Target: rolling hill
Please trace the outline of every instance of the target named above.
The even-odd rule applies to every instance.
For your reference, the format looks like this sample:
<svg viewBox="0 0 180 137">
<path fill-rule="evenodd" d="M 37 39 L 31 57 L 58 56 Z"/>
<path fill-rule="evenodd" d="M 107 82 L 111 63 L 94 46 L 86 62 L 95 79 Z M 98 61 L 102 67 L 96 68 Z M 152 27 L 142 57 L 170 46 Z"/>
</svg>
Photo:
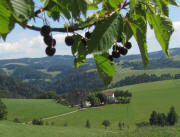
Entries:
<svg viewBox="0 0 180 137">
<path fill-rule="evenodd" d="M 130 104 L 119 104 L 107 105 L 103 107 L 92 108 L 77 112 L 70 115 L 65 116 L 49 120 L 47 121 L 52 122 L 54 122 L 56 126 L 63 126 L 64 123 L 67 122 L 69 126 L 80 127 L 84 127 L 86 120 L 89 120 L 91 124 L 92 128 L 103 128 L 102 124 L 101 124 L 103 120 L 109 120 L 111 123 L 111 128 L 114 129 L 118 129 L 118 122 L 124 122 L 126 126 L 134 126 L 138 123 L 145 121 L 148 122 L 150 114 L 154 110 L 161 112 L 167 113 L 168 112 L 170 107 L 174 106 L 179 116 L 180 114 L 179 100 L 180 96 L 180 80 L 169 80 L 167 81 L 163 81 L 146 83 L 128 86 L 117 88 L 112 89 L 108 89 L 108 91 L 114 91 L 118 89 L 123 90 L 129 90 L 132 94 L 132 100 Z"/>
<path fill-rule="evenodd" d="M 68 55 L 63 56 L 57 55 L 57 56 L 41 58 L 30 58 L 18 59 L 0 60 L 0 74 L 12 77 L 18 80 L 28 84 L 42 90 L 53 90 L 59 93 L 63 93 L 67 92 L 81 89 L 82 90 L 87 90 L 102 89 L 106 88 L 100 79 L 97 70 L 96 72 L 96 67 L 92 58 L 88 59 L 88 62 L 83 65 L 78 69 L 74 69 L 73 62 L 73 57 Z M 171 58 L 167 59 L 162 51 L 155 52 L 149 53 L 150 60 L 147 68 L 144 68 L 141 59 L 141 55 L 131 55 L 123 57 L 119 59 L 113 60 L 116 65 L 116 70 L 112 85 L 114 85 L 127 77 L 140 75 L 145 73 L 148 74 L 154 74 L 158 76 L 165 74 L 170 74 L 173 76 L 180 73 L 180 48 L 170 49 Z"/>
<path fill-rule="evenodd" d="M 16 118 L 18 118 L 20 122 L 28 122 L 34 119 L 46 118 L 47 117 L 58 115 L 76 110 L 75 108 L 70 108 L 66 106 L 64 106 L 60 104 L 56 103 L 56 101 L 51 99 L 2 99 L 3 103 L 5 103 L 6 106 L 8 111 L 8 115 L 7 120 L 13 121 Z"/>
<path fill-rule="evenodd" d="M 12 122 L 13 118 L 18 117 L 22 120 L 23 119 L 30 120 L 38 114 L 38 118 L 42 117 L 42 118 L 56 114 L 68 112 L 74 110 L 72 109 L 63 108 L 61 105 L 57 104 L 52 100 L 33 100 L 3 99 L 3 101 L 7 106 L 10 113 L 7 121 L 0 121 L 0 137 L 17 137 L 21 136 L 28 137 L 38 137 L 40 136 L 47 137 L 51 136 L 56 137 L 72 137 L 76 136 L 81 137 L 122 137 L 161 137 L 175 137 L 180 135 L 180 126 L 179 122 L 176 126 L 167 126 L 163 127 L 151 126 L 143 127 L 139 128 L 135 126 L 138 122 L 148 121 L 150 115 L 153 110 L 166 113 L 169 111 L 170 106 L 174 106 L 177 113 L 180 115 L 179 100 L 180 96 L 179 92 L 180 84 L 180 80 L 169 80 L 167 81 L 163 81 L 146 83 L 116 88 L 107 90 L 112 91 L 119 89 L 129 90 L 133 95 L 131 104 L 125 105 L 121 104 L 107 105 L 103 107 L 90 108 L 83 110 L 67 115 L 56 118 L 43 121 L 50 124 L 42 126 L 28 125 L 20 123 L 16 123 Z M 110 120 L 111 124 L 106 130 L 101 124 L 104 119 Z M 118 127 L 118 122 L 125 122 L 125 127 L 120 130 Z M 90 130 L 85 127 L 86 119 L 90 121 L 91 126 Z M 18 109 L 14 106 L 19 106 L 19 109 Z M 67 123 L 66 127 L 63 123 Z M 55 125 L 51 125 L 52 122 Z"/>
</svg>

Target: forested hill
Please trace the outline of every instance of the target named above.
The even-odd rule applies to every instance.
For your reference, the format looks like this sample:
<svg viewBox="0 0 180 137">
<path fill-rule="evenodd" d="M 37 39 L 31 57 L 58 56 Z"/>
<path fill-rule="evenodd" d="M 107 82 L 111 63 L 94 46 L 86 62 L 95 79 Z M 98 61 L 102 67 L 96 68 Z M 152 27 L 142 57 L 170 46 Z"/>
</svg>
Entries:
<svg viewBox="0 0 180 137">
<path fill-rule="evenodd" d="M 3 97 L 10 98 L 31 98 L 35 97 L 38 93 L 43 92 L 35 88 L 24 83 L 18 81 L 14 79 L 7 76 L 4 76 L 0 75 L 0 98 L 5 98 Z"/>
<path fill-rule="evenodd" d="M 99 88 L 106 88 L 101 81 L 97 72 L 93 59 L 88 59 L 88 62 L 83 65 L 78 69 L 74 69 L 74 58 L 71 56 L 66 56 L 68 55 L 63 56 L 57 55 L 58 56 L 39 58 L 28 58 L 18 59 L 0 60 L 0 74 L 12 77 L 18 80 L 31 85 L 37 88 L 44 90 L 53 90 L 59 93 L 62 93 L 80 89 L 87 90 L 93 90 Z M 143 65 L 141 61 L 141 55 L 132 55 L 120 58 L 114 61 L 116 65 L 116 73 L 112 84 L 118 83 L 128 77 L 128 78 L 132 76 L 141 75 L 145 73 L 150 74 L 154 74 L 158 76 L 162 74 L 170 74 L 174 75 L 176 74 L 180 74 L 180 48 L 170 49 L 170 55 L 173 56 L 169 59 L 167 59 L 162 51 L 155 52 L 149 53 L 150 60 L 145 72 Z"/>
</svg>

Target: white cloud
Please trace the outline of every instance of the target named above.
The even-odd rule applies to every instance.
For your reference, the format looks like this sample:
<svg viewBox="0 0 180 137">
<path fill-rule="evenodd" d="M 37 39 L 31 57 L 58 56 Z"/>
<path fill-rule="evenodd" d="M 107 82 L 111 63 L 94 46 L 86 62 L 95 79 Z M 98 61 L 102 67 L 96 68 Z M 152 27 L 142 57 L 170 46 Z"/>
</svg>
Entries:
<svg viewBox="0 0 180 137">
<path fill-rule="evenodd" d="M 10 41 L 2 42 L 0 40 L 0 59 L 18 58 L 31 57 L 31 58 L 38 57 L 44 57 L 46 56 L 45 51 L 46 46 L 43 41 L 43 37 L 38 33 L 36 33 L 34 34 L 36 35 L 29 37 L 25 33 L 24 38 L 15 39 L 17 40 L 15 41 L 14 39 Z M 53 34 L 53 36 L 56 40 L 56 55 L 71 55 L 71 48 L 66 46 L 64 40 L 67 34 L 65 33 L 56 33 L 58 34 Z M 154 33 L 149 27 L 148 29 L 147 35 L 148 45 L 148 52 L 150 52 L 160 50 L 162 49 L 155 38 Z M 180 47 L 180 21 L 173 23 L 175 30 L 170 41 L 170 48 L 179 47 Z M 133 43 L 133 48 L 129 51 L 128 55 L 133 54 L 137 54 L 139 53 L 139 49 L 134 39 L 129 40 Z M 15 34 L 14 34 L 12 35 L 17 35 Z M 26 32 L 25 30 L 24 33 Z"/>
<path fill-rule="evenodd" d="M 30 39 L 26 38 L 20 40 L 15 42 L 0 42 L 0 59 L 20 58 L 29 57 L 33 58 L 38 57 L 42 57 L 46 56 L 45 52 L 46 46 L 44 42 L 43 41 L 43 37 L 39 35 L 36 36 Z M 56 55 L 60 54 L 63 55 L 69 55 L 71 54 L 71 50 L 70 47 L 67 47 L 64 42 L 64 37 L 65 39 L 66 34 L 57 34 L 52 36 L 56 39 Z"/>
</svg>

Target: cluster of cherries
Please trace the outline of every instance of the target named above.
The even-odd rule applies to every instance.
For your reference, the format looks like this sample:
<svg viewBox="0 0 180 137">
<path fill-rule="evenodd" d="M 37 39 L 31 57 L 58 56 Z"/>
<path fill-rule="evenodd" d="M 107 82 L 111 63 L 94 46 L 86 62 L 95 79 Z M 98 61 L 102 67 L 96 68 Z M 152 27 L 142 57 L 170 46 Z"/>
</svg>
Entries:
<svg viewBox="0 0 180 137">
<path fill-rule="evenodd" d="M 46 50 L 45 51 L 48 56 L 52 56 L 54 55 L 56 51 L 55 47 L 56 43 L 56 40 L 52 37 L 51 30 L 50 26 L 46 25 L 44 25 L 41 29 L 40 34 L 44 37 L 44 41 L 47 46 Z M 127 42 L 121 46 L 120 43 L 122 43 L 122 39 L 120 38 L 113 46 L 113 48 L 112 55 L 109 55 L 109 60 L 113 61 L 114 58 L 118 58 L 122 55 L 125 56 L 128 52 L 128 48 L 129 50 L 132 46 L 133 45 L 129 42 Z M 71 36 L 66 36 L 65 38 L 65 42 L 67 46 L 71 46 L 73 45 L 75 40 L 74 37 L 75 34 Z M 87 43 L 87 40 L 90 39 L 92 33 L 88 31 L 85 33 L 85 37 L 82 37 L 81 42 L 82 40 L 82 42 L 86 47 Z"/>
<path fill-rule="evenodd" d="M 66 45 L 68 46 L 72 46 L 74 42 L 74 35 L 70 36 L 66 36 L 65 41 Z M 81 42 L 82 40 L 82 42 L 86 47 L 87 43 L 87 40 L 90 39 L 91 34 L 92 33 L 88 31 L 88 32 L 85 33 L 85 37 L 82 37 Z"/>
<path fill-rule="evenodd" d="M 55 47 L 56 43 L 56 40 L 52 37 L 51 30 L 50 26 L 46 25 L 44 25 L 41 29 L 40 33 L 42 33 L 40 34 L 44 37 L 44 41 L 47 46 L 46 50 L 45 51 L 48 56 L 53 56 L 54 55 L 56 51 Z"/>
<path fill-rule="evenodd" d="M 120 58 L 121 55 L 125 56 L 126 54 L 127 56 L 128 50 L 129 49 L 131 49 L 132 45 L 130 42 L 126 42 L 122 47 L 119 43 L 123 42 L 122 41 L 122 39 L 121 39 L 117 40 L 117 41 L 113 46 L 113 48 L 112 55 L 109 55 L 109 60 L 113 61 L 113 58 Z"/>
</svg>

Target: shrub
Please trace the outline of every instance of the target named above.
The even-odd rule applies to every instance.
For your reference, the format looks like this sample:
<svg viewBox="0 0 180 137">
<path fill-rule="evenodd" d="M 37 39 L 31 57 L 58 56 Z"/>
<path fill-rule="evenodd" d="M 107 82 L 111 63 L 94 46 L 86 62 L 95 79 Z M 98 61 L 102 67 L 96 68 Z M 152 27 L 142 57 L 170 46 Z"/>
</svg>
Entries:
<svg viewBox="0 0 180 137">
<path fill-rule="evenodd" d="M 17 118 L 16 117 L 13 121 L 13 122 L 18 123 L 20 123 L 20 120 Z"/>
<path fill-rule="evenodd" d="M 68 125 L 68 123 L 66 121 L 64 124 L 64 127 L 67 127 Z"/>
<path fill-rule="evenodd" d="M 115 99 L 114 98 L 110 98 L 107 100 L 107 104 L 114 104 L 115 103 Z"/>
<path fill-rule="evenodd" d="M 106 129 L 109 125 L 110 127 L 110 121 L 108 120 L 104 120 L 102 123 L 102 125 L 104 125 Z"/>
<path fill-rule="evenodd" d="M 92 95 L 89 95 L 87 100 L 90 101 L 92 107 L 93 106 L 99 106 L 101 103 L 99 99 L 100 98 L 97 98 L 94 94 L 90 94 Z"/>
<path fill-rule="evenodd" d="M 86 128 L 90 128 L 90 121 L 88 119 L 86 122 Z"/>
<path fill-rule="evenodd" d="M 0 120 L 8 118 L 7 117 L 8 112 L 6 106 L 1 100 L 0 98 Z"/>
<path fill-rule="evenodd" d="M 175 125 L 178 121 L 178 116 L 176 112 L 175 113 L 175 108 L 172 106 L 170 109 L 170 110 L 167 117 L 167 121 L 168 125 Z"/>
<path fill-rule="evenodd" d="M 161 126 L 165 126 L 167 122 L 166 123 L 167 119 L 167 116 L 163 113 L 158 113 L 157 119 L 158 123 L 157 124 Z"/>
<path fill-rule="evenodd" d="M 33 125 L 43 125 L 43 121 L 40 119 L 33 119 L 32 122 Z"/>
<path fill-rule="evenodd" d="M 124 126 L 124 122 L 119 122 L 118 125 L 119 129 L 122 129 Z"/>
<path fill-rule="evenodd" d="M 98 93 L 97 92 L 96 97 L 99 98 L 100 102 L 106 104 L 107 102 L 107 96 L 103 93 Z"/>
<path fill-rule="evenodd" d="M 152 111 L 152 113 L 149 120 L 150 125 L 157 125 L 158 123 L 158 115 L 156 111 Z"/>
<path fill-rule="evenodd" d="M 170 125 L 175 125 L 178 121 L 178 116 L 176 112 L 175 111 L 174 107 L 171 107 L 169 112 L 167 116 L 163 113 L 158 113 L 155 111 L 153 111 L 151 115 L 149 121 L 151 126 L 152 125 L 157 125 L 161 126 Z"/>
<path fill-rule="evenodd" d="M 136 123 L 136 124 L 137 127 L 142 128 L 140 127 L 145 127 L 149 126 L 149 122 L 143 121 L 144 122 Z"/>
</svg>

